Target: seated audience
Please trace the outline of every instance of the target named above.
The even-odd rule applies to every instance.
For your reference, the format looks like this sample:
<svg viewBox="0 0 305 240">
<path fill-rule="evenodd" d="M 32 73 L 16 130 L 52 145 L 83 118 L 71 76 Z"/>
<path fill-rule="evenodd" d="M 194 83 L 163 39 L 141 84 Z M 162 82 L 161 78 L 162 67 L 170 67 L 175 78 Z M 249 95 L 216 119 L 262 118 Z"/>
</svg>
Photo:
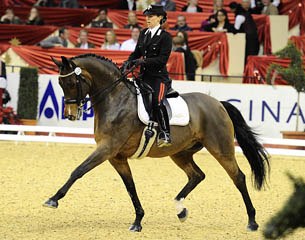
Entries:
<svg viewBox="0 0 305 240">
<path fill-rule="evenodd" d="M 205 26 L 204 30 L 208 32 L 234 32 L 234 27 L 229 21 L 226 10 L 222 9 L 223 10 L 218 10 L 216 13 L 216 21 L 206 26 Z"/>
<path fill-rule="evenodd" d="M 107 17 L 107 13 L 108 13 L 107 9 L 101 9 L 99 12 L 97 17 L 92 21 L 90 25 L 91 27 L 100 28 L 113 28 L 113 24 L 112 23 L 108 21 Z"/>
<path fill-rule="evenodd" d="M 63 8 L 79 8 L 79 5 L 78 0 L 61 0 L 59 6 Z"/>
<path fill-rule="evenodd" d="M 203 9 L 202 8 L 198 6 L 198 0 L 189 0 L 189 1 L 188 5 L 184 6 L 182 9 L 182 11 L 191 13 L 202 12 L 203 12 Z"/>
<path fill-rule="evenodd" d="M 120 45 L 117 40 L 116 37 L 116 35 L 113 30 L 110 30 L 106 32 L 105 36 L 105 40 L 101 47 L 102 49 L 107 50 L 120 50 Z"/>
<path fill-rule="evenodd" d="M 120 7 L 118 8 L 127 10 L 131 11 L 135 11 L 136 9 L 136 0 L 121 0 L 120 3 Z"/>
<path fill-rule="evenodd" d="M 134 27 L 131 31 L 131 38 L 125 41 L 121 44 L 120 50 L 133 51 L 134 51 L 135 48 L 140 34 L 140 29 L 136 27 Z"/>
<path fill-rule="evenodd" d="M 178 15 L 177 20 L 177 24 L 172 28 L 171 29 L 171 30 L 186 31 L 192 31 L 192 28 L 187 25 L 186 21 L 186 17 L 182 15 Z"/>
<path fill-rule="evenodd" d="M 165 11 L 176 11 L 176 5 L 174 1 L 170 0 L 155 0 L 155 4 L 157 5 L 161 5 L 163 6 Z"/>
<path fill-rule="evenodd" d="M 197 63 L 192 53 L 189 48 L 185 48 L 184 46 L 186 45 L 183 38 L 177 36 L 173 38 L 173 51 L 177 52 L 181 52 L 184 53 L 184 58 L 185 68 L 187 79 L 188 80 L 195 80 L 195 74 L 197 67 Z"/>
<path fill-rule="evenodd" d="M 136 3 L 136 10 L 139 11 L 143 11 L 148 8 L 149 5 L 153 3 L 152 2 L 151 0 L 137 0 Z"/>
<path fill-rule="evenodd" d="M 75 46 L 76 48 L 87 49 L 91 48 L 95 48 L 95 45 L 92 43 L 88 42 L 88 31 L 85 29 L 81 29 L 79 33 L 79 38 L 77 40 L 77 44 Z"/>
<path fill-rule="evenodd" d="M 141 29 L 141 27 L 138 23 L 138 20 L 136 15 L 135 12 L 129 12 L 128 15 L 128 24 L 127 24 L 123 27 L 126 29 L 132 29 L 136 27 L 137 28 Z"/>
<path fill-rule="evenodd" d="M 6 14 L 1 17 L 0 22 L 4 24 L 20 24 L 22 23 L 19 17 L 16 16 L 15 17 L 14 12 L 12 8 L 7 8 L 9 9 L 6 9 L 5 13 Z"/>
<path fill-rule="evenodd" d="M 43 20 L 40 16 L 40 14 L 37 8 L 36 7 L 32 7 L 30 13 L 26 22 L 26 25 L 44 25 L 44 21 Z"/>
<path fill-rule="evenodd" d="M 47 39 L 40 42 L 39 45 L 43 48 L 50 48 L 59 46 L 62 47 L 66 47 L 68 46 L 69 30 L 65 28 L 61 28 L 60 30 L 59 28 L 59 36 L 57 36 L 51 37 Z"/>
<path fill-rule="evenodd" d="M 251 0 L 251 9 L 252 9 L 251 13 L 254 14 L 261 14 L 263 10 L 264 7 L 263 0 Z M 271 4 L 277 8 L 278 8 L 279 4 L 280 4 L 280 0 L 273 0 Z"/>
<path fill-rule="evenodd" d="M 54 0 L 37 0 L 37 2 L 33 5 L 36 7 L 54 7 L 55 5 Z"/>
<path fill-rule="evenodd" d="M 278 15 L 279 13 L 279 12 L 276 6 L 272 4 L 271 0 L 263 0 L 263 4 L 264 6 L 261 12 L 262 14 L 269 15 Z"/>
<path fill-rule="evenodd" d="M 224 9 L 224 5 L 223 0 L 214 0 L 213 8 L 213 12 L 206 20 L 202 21 L 200 29 L 200 31 L 206 31 L 205 28 L 206 26 L 215 22 L 217 17 L 216 18 L 216 13 L 219 9 L 220 10 Z"/>
<path fill-rule="evenodd" d="M 235 13 L 235 20 L 234 27 L 233 29 L 234 33 L 245 33 L 246 37 L 245 59 L 245 63 L 246 65 L 247 57 L 250 55 L 258 55 L 259 49 L 259 43 L 258 36 L 257 27 L 249 11 L 248 11 L 239 4 L 235 2 L 231 2 L 229 5 L 230 9 Z"/>
</svg>

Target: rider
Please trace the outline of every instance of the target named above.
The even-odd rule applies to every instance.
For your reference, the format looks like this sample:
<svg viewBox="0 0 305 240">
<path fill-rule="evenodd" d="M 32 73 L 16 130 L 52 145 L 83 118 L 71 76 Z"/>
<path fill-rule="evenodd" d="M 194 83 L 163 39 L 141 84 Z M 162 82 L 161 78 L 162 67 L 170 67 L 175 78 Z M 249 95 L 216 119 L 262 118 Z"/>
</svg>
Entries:
<svg viewBox="0 0 305 240">
<path fill-rule="evenodd" d="M 170 130 L 168 114 L 166 108 L 163 103 L 167 91 L 171 84 L 171 80 L 169 77 L 166 67 L 167 62 L 171 53 L 172 45 L 172 39 L 169 33 L 162 29 L 161 26 L 167 20 L 167 14 L 161 5 L 150 5 L 143 13 L 146 17 L 146 21 L 148 28 L 143 29 L 140 34 L 135 50 L 131 54 L 126 62 L 125 61 L 122 68 L 123 70 L 131 68 L 133 65 L 140 66 L 140 75 L 144 82 L 153 88 L 152 113 L 152 120 L 157 121 L 160 129 L 157 140 L 158 147 L 168 146 L 171 145 Z"/>
</svg>

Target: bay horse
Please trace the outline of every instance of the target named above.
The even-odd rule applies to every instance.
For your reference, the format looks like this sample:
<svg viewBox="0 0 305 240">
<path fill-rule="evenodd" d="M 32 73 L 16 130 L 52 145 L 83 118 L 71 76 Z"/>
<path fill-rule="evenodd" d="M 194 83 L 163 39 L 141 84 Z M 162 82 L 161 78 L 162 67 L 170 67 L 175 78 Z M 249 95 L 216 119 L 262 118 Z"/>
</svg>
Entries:
<svg viewBox="0 0 305 240">
<path fill-rule="evenodd" d="M 85 174 L 105 161 L 108 160 L 121 177 L 132 201 L 135 211 L 136 218 L 128 230 L 140 232 L 142 228 L 141 223 L 144 212 L 137 194 L 131 171 L 127 160 L 137 150 L 144 127 L 137 115 L 137 98 L 134 87 L 127 78 L 122 76 L 120 69 L 110 60 L 104 57 L 93 54 L 84 54 L 69 59 L 62 56 L 61 61 L 51 58 L 59 68 L 59 83 L 63 90 L 65 102 L 64 116 L 73 121 L 77 119 L 83 102 L 88 93 L 94 109 L 94 127 L 95 139 L 97 146 L 95 151 L 73 171 L 67 182 L 58 190 L 56 194 L 45 202 L 44 206 L 58 208 L 58 200 L 64 197 L 74 182 Z M 263 146 L 256 140 L 256 135 L 246 123 L 238 109 L 226 102 L 220 102 L 212 97 L 201 93 L 180 94 L 188 105 L 190 114 L 190 123 L 186 126 L 171 126 L 172 145 L 168 147 L 158 148 L 155 142 L 147 156 L 157 158 L 168 156 L 186 173 L 189 180 L 175 198 L 178 219 L 183 222 L 187 217 L 187 209 L 183 206 L 183 201 L 192 190 L 205 178 L 205 174 L 196 164 L 193 159 L 193 155 L 204 147 L 209 151 L 226 171 L 241 194 L 245 205 L 248 217 L 248 229 L 254 231 L 258 229 L 258 225 L 255 219 L 255 209 L 249 196 L 244 175 L 236 162 L 234 136 L 235 135 L 238 142 L 251 167 L 255 187 L 260 190 L 266 181 L 266 177 L 269 169 L 269 157 Z"/>
</svg>

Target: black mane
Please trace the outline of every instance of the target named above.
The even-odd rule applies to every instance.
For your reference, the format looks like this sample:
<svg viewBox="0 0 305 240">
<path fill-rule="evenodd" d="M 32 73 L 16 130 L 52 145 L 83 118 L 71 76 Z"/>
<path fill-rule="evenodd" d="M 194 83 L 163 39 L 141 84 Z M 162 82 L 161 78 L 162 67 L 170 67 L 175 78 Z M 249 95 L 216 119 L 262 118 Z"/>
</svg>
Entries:
<svg viewBox="0 0 305 240">
<path fill-rule="evenodd" d="M 89 53 L 80 55 L 70 58 L 70 60 L 72 60 L 82 58 L 92 57 L 104 62 L 106 61 L 107 62 L 114 66 L 115 66 L 115 68 L 119 70 L 119 68 L 116 63 L 115 63 L 110 59 L 103 56 L 91 53 Z"/>
</svg>

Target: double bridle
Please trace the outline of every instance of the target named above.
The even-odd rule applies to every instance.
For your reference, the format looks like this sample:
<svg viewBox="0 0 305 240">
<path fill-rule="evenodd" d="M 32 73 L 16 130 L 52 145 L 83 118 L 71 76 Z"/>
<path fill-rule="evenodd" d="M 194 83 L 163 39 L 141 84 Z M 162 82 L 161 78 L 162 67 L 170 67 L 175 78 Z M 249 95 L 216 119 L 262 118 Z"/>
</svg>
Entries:
<svg viewBox="0 0 305 240">
<path fill-rule="evenodd" d="M 71 72 L 67 74 L 61 75 L 60 73 L 59 77 L 62 78 L 68 77 L 75 74 L 76 76 L 76 82 L 77 94 L 76 98 L 72 99 L 64 99 L 64 103 L 67 104 L 77 104 L 78 107 L 77 112 L 77 120 L 79 120 L 83 112 L 83 111 L 87 112 L 88 111 L 97 103 L 103 99 L 100 98 L 94 102 L 91 101 L 91 105 L 88 109 L 83 110 L 83 107 L 89 100 L 94 98 L 103 93 L 103 94 L 107 92 L 108 90 L 108 93 L 112 92 L 118 84 L 122 81 L 125 83 L 128 88 L 132 91 L 129 85 L 128 87 L 129 81 L 124 81 L 129 73 L 133 73 L 133 72 L 136 67 L 133 66 L 128 70 L 122 74 L 122 76 L 118 78 L 118 79 L 108 86 L 95 92 L 90 98 L 83 97 L 82 82 L 86 83 L 89 87 L 90 89 L 90 85 L 82 75 L 81 76 L 82 71 L 80 67 L 75 67 L 75 69 Z"/>
</svg>

